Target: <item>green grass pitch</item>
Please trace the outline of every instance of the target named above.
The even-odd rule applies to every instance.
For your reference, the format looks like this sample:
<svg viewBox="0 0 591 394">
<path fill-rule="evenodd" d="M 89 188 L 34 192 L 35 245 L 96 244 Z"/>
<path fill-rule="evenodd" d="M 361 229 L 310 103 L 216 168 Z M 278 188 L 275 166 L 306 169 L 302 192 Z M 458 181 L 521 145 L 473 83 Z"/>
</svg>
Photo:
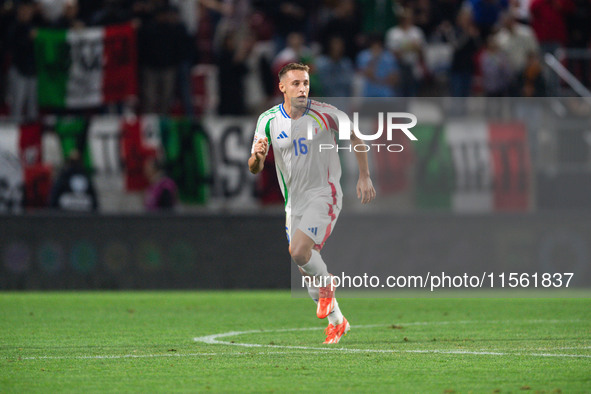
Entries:
<svg viewBox="0 0 591 394">
<path fill-rule="evenodd" d="M 237 391 L 276 392 L 310 391 L 315 392 L 591 392 L 591 298 L 511 299 L 483 298 L 456 298 L 340 299 L 341 308 L 352 324 L 352 331 L 336 346 L 322 345 L 325 321 L 317 320 L 312 300 L 292 298 L 287 291 L 219 292 L 104 292 L 0 293 L 0 393 L 44 392 L 233 392 Z"/>
</svg>

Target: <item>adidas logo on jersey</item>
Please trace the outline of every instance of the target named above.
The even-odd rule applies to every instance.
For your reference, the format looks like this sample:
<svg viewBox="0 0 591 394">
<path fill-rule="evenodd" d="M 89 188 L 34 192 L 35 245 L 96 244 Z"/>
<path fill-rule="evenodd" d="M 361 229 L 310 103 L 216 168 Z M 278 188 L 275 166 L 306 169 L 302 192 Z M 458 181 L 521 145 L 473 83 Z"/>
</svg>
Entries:
<svg viewBox="0 0 591 394">
<path fill-rule="evenodd" d="M 288 138 L 288 136 L 285 131 L 282 131 L 277 138 L 278 139 L 284 139 Z"/>
<path fill-rule="evenodd" d="M 318 228 L 316 227 L 312 227 L 314 228 L 308 228 L 308 232 L 309 231 L 316 236 L 317 234 L 317 232 Z"/>
</svg>

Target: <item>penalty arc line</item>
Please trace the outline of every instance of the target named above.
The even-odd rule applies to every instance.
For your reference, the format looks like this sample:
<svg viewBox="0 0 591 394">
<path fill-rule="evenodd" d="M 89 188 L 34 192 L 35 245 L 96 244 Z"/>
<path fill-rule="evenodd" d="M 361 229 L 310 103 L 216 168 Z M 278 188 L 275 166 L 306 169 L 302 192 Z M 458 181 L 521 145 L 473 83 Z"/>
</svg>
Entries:
<svg viewBox="0 0 591 394">
<path fill-rule="evenodd" d="M 325 352 L 336 351 L 346 353 L 407 353 L 430 354 L 451 354 L 474 355 L 511 356 L 557 357 L 584 358 L 591 358 L 591 355 L 569 354 L 516 352 L 488 351 L 451 350 L 441 349 L 361 349 L 326 347 L 318 347 L 287 345 L 263 344 L 220 341 L 218 338 L 223 338 L 244 335 L 277 332 L 309 331 L 324 329 L 321 327 L 310 327 L 306 328 L 296 328 L 269 330 L 257 330 L 235 331 L 192 338 L 196 342 L 200 342 L 208 344 L 217 345 L 237 346 L 251 348 L 273 348 L 282 349 L 303 350 L 317 352 Z M 476 321 L 458 321 L 456 322 L 422 322 L 400 323 L 407 326 L 413 325 L 446 324 L 461 324 L 480 323 Z M 352 326 L 352 328 L 365 328 L 388 327 L 383 324 L 374 324 L 372 325 L 362 325 Z M 533 320 L 530 322 L 563 323 L 568 321 L 554 320 Z M 488 324 L 502 322 L 490 322 L 489 320 Z M 569 320 L 569 322 L 577 321 L 579 320 Z"/>
<path fill-rule="evenodd" d="M 327 347 L 316 347 L 256 344 L 247 344 L 219 341 L 218 338 L 250 334 L 259 334 L 269 332 L 284 332 L 321 330 L 323 327 L 309 327 L 307 328 L 295 328 L 268 330 L 235 331 L 194 338 L 194 341 L 212 344 L 260 348 L 280 348 L 289 349 L 289 351 L 273 351 L 269 350 L 256 352 L 222 352 L 183 353 L 139 354 L 109 355 L 52 356 L 0 357 L 0 359 L 17 361 L 34 360 L 48 360 L 71 359 L 85 360 L 102 359 L 130 359 L 153 358 L 194 357 L 217 356 L 241 356 L 257 354 L 265 355 L 290 354 L 294 352 L 317 353 L 336 351 L 355 353 L 427 353 L 450 354 L 516 356 L 561 357 L 591 358 L 591 355 L 540 353 L 511 353 L 492 351 L 439 350 L 435 349 L 430 350 L 422 349 L 391 350 L 383 349 L 354 349 Z M 438 322 L 421 322 L 399 323 L 405 326 L 445 325 L 452 324 L 465 324 L 484 323 L 477 321 L 440 321 Z M 590 349 L 590 346 L 582 347 L 563 347 L 534 349 L 538 351 L 567 350 L 577 350 Z M 580 320 L 528 320 L 527 323 L 557 323 L 580 322 Z M 385 324 L 375 324 L 371 325 L 357 325 L 353 328 L 368 328 L 389 327 Z M 510 321 L 487 321 L 486 324 L 504 324 L 511 323 Z"/>
</svg>

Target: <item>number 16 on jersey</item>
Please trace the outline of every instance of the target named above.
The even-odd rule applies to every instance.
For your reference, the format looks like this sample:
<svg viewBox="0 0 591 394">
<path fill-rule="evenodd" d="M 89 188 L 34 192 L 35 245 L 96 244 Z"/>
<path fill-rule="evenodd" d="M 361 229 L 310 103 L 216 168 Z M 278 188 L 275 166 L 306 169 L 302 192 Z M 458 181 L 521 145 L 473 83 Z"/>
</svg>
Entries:
<svg viewBox="0 0 591 394">
<path fill-rule="evenodd" d="M 303 142 L 307 139 L 303 137 L 296 140 L 295 138 L 293 141 L 294 148 L 295 154 L 295 156 L 302 155 L 306 155 L 308 152 L 308 148 L 306 144 Z"/>
</svg>

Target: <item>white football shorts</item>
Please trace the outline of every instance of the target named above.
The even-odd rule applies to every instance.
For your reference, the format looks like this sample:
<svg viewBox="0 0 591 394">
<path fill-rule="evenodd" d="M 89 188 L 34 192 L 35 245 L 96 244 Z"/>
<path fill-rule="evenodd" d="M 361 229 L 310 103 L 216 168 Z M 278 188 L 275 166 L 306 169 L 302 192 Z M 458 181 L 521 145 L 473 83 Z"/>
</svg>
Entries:
<svg viewBox="0 0 591 394">
<path fill-rule="evenodd" d="M 297 228 L 313 240 L 317 249 L 321 249 L 333 230 L 339 215 L 341 209 L 337 205 L 333 197 L 320 197 L 315 199 L 310 203 L 301 216 L 286 215 L 286 222 L 285 226 L 287 238 L 290 243 Z"/>
</svg>

